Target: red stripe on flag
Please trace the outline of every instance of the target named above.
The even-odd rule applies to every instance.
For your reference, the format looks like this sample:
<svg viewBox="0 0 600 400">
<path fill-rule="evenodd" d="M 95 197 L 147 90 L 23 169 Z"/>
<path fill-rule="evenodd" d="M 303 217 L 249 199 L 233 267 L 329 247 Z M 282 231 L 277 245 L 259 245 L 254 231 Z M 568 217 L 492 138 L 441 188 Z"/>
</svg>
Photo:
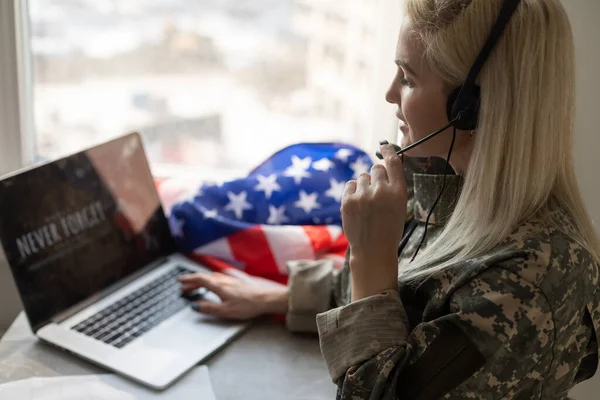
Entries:
<svg viewBox="0 0 600 400">
<path fill-rule="evenodd" d="M 314 251 L 315 256 L 330 248 L 333 240 L 329 231 L 326 226 L 301 226 L 308 237 Z"/>
<path fill-rule="evenodd" d="M 342 233 L 331 245 L 332 246 L 328 249 L 328 253 L 340 255 L 341 256 L 345 258 L 349 243 L 345 235 L 345 234 Z"/>
<path fill-rule="evenodd" d="M 273 256 L 266 236 L 260 226 L 260 225 L 234 233 L 227 237 L 231 250 L 234 259 L 244 264 L 244 272 L 255 276 L 259 276 L 281 282 L 287 281 L 287 277 L 283 276 L 279 272 L 276 261 Z"/>
<path fill-rule="evenodd" d="M 228 263 L 218 258 L 212 256 L 204 255 L 200 255 L 192 253 L 187 256 L 197 262 L 203 265 L 216 272 L 225 273 L 227 269 L 235 268 Z"/>
</svg>

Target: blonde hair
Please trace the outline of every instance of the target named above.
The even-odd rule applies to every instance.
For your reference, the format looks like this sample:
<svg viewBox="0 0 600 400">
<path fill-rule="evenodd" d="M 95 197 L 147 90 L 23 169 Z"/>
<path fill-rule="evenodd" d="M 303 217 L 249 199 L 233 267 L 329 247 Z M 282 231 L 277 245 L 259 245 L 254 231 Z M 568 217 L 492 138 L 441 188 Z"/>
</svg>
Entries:
<svg viewBox="0 0 600 400">
<path fill-rule="evenodd" d="M 596 233 L 582 201 L 574 171 L 573 154 L 575 87 L 574 47 L 571 26 L 560 0 L 523 0 L 477 79 L 481 87 L 481 108 L 473 152 L 464 179 L 464 184 L 454 212 L 437 239 L 428 245 L 413 262 L 402 266 L 400 279 L 406 281 L 422 278 L 442 270 L 455 262 L 483 255 L 498 245 L 522 223 L 536 214 L 562 230 L 567 229 L 557 216 L 556 210 L 566 209 L 577 228 L 568 231 L 569 236 L 587 249 L 598 263 L 600 259 L 600 247 Z M 428 66 L 452 87 L 457 87 L 464 81 L 471 66 L 487 38 L 501 8 L 502 0 L 405 0 L 405 9 L 411 31 L 424 47 L 423 57 Z"/>
</svg>

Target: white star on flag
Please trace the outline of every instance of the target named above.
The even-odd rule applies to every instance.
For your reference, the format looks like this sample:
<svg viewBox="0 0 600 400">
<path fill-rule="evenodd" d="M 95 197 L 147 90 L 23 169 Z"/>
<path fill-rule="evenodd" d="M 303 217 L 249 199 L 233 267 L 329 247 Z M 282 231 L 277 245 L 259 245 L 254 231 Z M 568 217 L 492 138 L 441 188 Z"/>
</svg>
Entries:
<svg viewBox="0 0 600 400">
<path fill-rule="evenodd" d="M 211 210 L 205 210 L 202 212 L 204 217 L 207 219 L 213 219 L 217 217 L 218 215 L 218 211 L 215 209 Z"/>
<path fill-rule="evenodd" d="M 184 237 L 183 231 L 183 227 L 185 223 L 185 222 L 173 216 L 168 220 L 169 226 L 173 236 L 178 237 Z"/>
<path fill-rule="evenodd" d="M 348 157 L 352 155 L 353 153 L 354 152 L 350 150 L 345 148 L 342 148 L 337 151 L 334 157 L 344 162 L 346 162 Z"/>
<path fill-rule="evenodd" d="M 313 163 L 312 166 L 315 170 L 326 172 L 334 165 L 330 160 L 326 158 L 322 158 L 322 159 Z"/>
<path fill-rule="evenodd" d="M 281 188 L 277 182 L 277 174 L 273 174 L 267 177 L 260 175 L 257 176 L 257 179 L 260 183 L 254 187 L 255 191 L 264 191 L 267 199 L 270 199 L 274 191 L 281 191 Z"/>
<path fill-rule="evenodd" d="M 369 164 L 365 162 L 364 158 L 359 158 L 355 162 L 350 164 L 350 168 L 354 171 L 353 179 L 357 179 L 360 174 L 364 172 L 369 172 L 370 168 Z"/>
<path fill-rule="evenodd" d="M 267 222 L 267 224 L 275 225 L 279 225 L 285 222 L 287 222 L 290 220 L 284 215 L 285 213 L 285 206 L 276 207 L 273 205 L 269 205 L 269 213 L 270 213 L 269 217 L 266 222 Z"/>
<path fill-rule="evenodd" d="M 284 176 L 293 177 L 297 186 L 301 183 L 302 178 L 308 178 L 311 174 L 307 172 L 310 167 L 312 161 L 311 157 L 307 157 L 302 159 L 296 156 L 292 156 L 292 166 L 288 167 L 284 173 Z"/>
<path fill-rule="evenodd" d="M 345 186 L 345 182 L 337 182 L 335 179 L 331 178 L 330 181 L 330 187 L 325 193 L 326 196 L 331 197 L 337 201 L 335 202 L 341 202 L 341 200 L 343 196 Z"/>
<path fill-rule="evenodd" d="M 308 214 L 314 209 L 320 208 L 320 204 L 317 201 L 318 193 L 314 193 L 308 194 L 302 189 L 299 194 L 300 194 L 300 198 L 294 205 L 299 208 L 302 208 Z"/>
<path fill-rule="evenodd" d="M 243 191 L 237 195 L 231 192 L 227 192 L 227 195 L 230 201 L 224 208 L 226 210 L 233 211 L 235 214 L 237 219 L 241 219 L 243 214 L 243 210 L 250 210 L 253 208 L 251 204 L 246 201 L 247 196 L 247 192 Z"/>
</svg>

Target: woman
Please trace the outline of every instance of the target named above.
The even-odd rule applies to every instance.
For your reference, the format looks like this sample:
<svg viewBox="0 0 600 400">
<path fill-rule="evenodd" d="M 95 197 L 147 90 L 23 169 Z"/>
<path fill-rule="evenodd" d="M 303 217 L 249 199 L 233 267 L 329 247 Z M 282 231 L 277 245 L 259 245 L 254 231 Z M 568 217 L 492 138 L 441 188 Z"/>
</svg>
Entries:
<svg viewBox="0 0 600 400">
<path fill-rule="evenodd" d="M 452 146 L 449 162 L 456 176 L 414 174 L 415 229 L 404 231 L 407 214 L 407 187 L 402 161 L 390 144 L 380 147 L 386 162 L 347 184 L 342 202 L 343 225 L 350 244 L 346 267 L 337 273 L 328 262 L 291 262 L 289 287 L 265 289 L 228 277 L 194 275 L 183 279 L 183 290 L 204 286 L 223 297 L 223 304 L 201 303 L 199 311 L 229 318 L 250 318 L 265 312 L 287 312 L 290 330 L 318 330 L 323 354 L 341 399 L 482 399 L 565 399 L 571 386 L 594 375 L 598 361 L 597 335 L 600 327 L 600 291 L 598 280 L 600 246 L 580 196 L 573 169 L 572 149 L 574 110 L 574 47 L 569 22 L 559 0 L 522 0 L 480 74 L 481 104 L 475 131 L 446 131 L 407 153 L 411 157 L 445 157 Z M 398 71 L 386 99 L 397 106 L 403 147 L 407 147 L 448 123 L 446 108 L 449 94 L 463 83 L 499 12 L 502 0 L 407 0 L 396 56 Z M 446 185 L 427 225 L 427 216 L 446 179 Z M 397 247 L 404 233 L 406 240 L 397 261 Z"/>
</svg>

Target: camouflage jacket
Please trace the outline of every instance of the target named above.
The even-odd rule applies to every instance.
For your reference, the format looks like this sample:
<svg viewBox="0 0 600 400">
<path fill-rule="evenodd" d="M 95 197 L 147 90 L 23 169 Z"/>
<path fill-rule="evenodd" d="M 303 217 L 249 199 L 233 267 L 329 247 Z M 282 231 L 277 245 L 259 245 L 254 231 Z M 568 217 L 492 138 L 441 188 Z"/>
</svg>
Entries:
<svg viewBox="0 0 600 400">
<path fill-rule="evenodd" d="M 347 265 L 337 272 L 330 261 L 301 261 L 290 263 L 290 296 L 288 328 L 298 331 L 314 331 L 318 329 L 322 352 L 333 380 L 338 386 L 338 399 L 358 400 L 369 399 L 565 399 L 571 386 L 594 375 L 598 362 L 598 344 L 596 339 L 600 328 L 600 293 L 598 270 L 589 253 L 563 232 L 575 228 L 564 213 L 565 230 L 558 231 L 549 227 L 544 221 L 534 218 L 523 224 L 499 246 L 484 256 L 463 262 L 427 279 L 416 287 L 400 284 L 397 291 L 391 291 L 350 303 L 350 273 Z M 440 175 L 414 174 L 414 200 L 408 204 L 418 225 L 400 257 L 410 258 L 421 238 L 428 209 L 440 191 L 442 179 Z M 437 207 L 428 230 L 426 243 L 434 239 L 452 211 L 460 178 L 451 175 L 449 186 Z"/>
</svg>

